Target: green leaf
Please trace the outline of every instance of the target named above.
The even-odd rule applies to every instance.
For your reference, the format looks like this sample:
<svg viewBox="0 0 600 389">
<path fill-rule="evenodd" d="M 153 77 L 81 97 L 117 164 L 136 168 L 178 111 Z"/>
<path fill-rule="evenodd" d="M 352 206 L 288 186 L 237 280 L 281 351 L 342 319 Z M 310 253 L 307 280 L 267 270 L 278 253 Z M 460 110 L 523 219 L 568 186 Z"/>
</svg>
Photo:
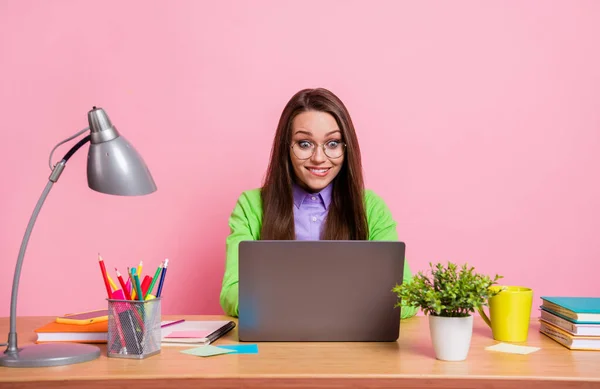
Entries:
<svg viewBox="0 0 600 389">
<path fill-rule="evenodd" d="M 430 262 L 428 272 L 419 272 L 409 281 L 396 286 L 391 290 L 399 297 L 396 306 L 400 306 L 403 301 L 405 305 L 422 308 L 423 313 L 440 316 L 462 317 L 468 316 L 477 309 L 488 304 L 488 299 L 499 292 L 489 288 L 503 277 L 497 274 L 492 280 L 489 276 L 476 273 L 474 267 L 464 264 L 460 266 L 451 262 L 446 264 L 438 263 L 434 265 Z"/>
</svg>

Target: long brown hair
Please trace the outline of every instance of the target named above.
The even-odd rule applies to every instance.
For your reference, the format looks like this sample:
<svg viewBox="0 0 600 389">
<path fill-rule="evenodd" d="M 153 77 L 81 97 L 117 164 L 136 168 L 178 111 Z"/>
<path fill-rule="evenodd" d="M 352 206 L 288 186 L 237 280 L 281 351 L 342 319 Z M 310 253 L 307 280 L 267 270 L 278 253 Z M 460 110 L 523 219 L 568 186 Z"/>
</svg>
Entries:
<svg viewBox="0 0 600 389">
<path fill-rule="evenodd" d="M 278 124 L 272 147 L 270 161 L 264 183 L 261 189 L 263 208 L 263 219 L 260 240 L 295 240 L 292 183 L 295 177 L 290 158 L 293 119 L 301 112 L 312 111 L 327 112 L 335 118 L 346 144 L 346 152 L 344 161 L 338 174 L 333 181 L 332 197 L 321 240 L 365 240 L 369 237 L 364 202 L 364 184 L 359 144 L 350 115 L 342 101 L 330 91 L 322 88 L 301 90 L 294 95 L 284 108 Z"/>
</svg>

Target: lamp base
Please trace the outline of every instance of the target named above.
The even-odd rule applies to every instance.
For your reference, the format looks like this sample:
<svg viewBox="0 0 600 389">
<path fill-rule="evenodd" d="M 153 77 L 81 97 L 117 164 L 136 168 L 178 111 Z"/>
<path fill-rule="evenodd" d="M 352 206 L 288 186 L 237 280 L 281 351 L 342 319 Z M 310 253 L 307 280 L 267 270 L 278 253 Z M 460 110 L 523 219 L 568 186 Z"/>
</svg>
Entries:
<svg viewBox="0 0 600 389">
<path fill-rule="evenodd" d="M 66 365 L 90 361 L 100 356 L 100 349 L 95 346 L 73 343 L 48 343 L 31 345 L 20 348 L 16 354 L 0 354 L 0 366 L 11 367 L 45 367 Z"/>
</svg>

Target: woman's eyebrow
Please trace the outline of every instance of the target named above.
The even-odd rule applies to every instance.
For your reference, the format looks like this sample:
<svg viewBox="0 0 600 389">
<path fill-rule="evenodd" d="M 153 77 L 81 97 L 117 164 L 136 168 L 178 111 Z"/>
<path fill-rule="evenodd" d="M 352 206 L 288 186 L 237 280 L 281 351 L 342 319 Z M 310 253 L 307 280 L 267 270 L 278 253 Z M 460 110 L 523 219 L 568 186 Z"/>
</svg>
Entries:
<svg viewBox="0 0 600 389">
<path fill-rule="evenodd" d="M 295 132 L 294 135 L 299 134 L 305 134 L 311 136 L 312 136 L 312 133 L 309 131 L 301 130 L 299 130 Z"/>
<path fill-rule="evenodd" d="M 294 135 L 299 134 L 305 134 L 311 136 L 312 136 L 312 133 L 309 131 L 303 130 L 299 130 L 295 132 Z M 325 134 L 326 137 L 339 132 L 342 132 L 338 129 L 331 131 Z"/>
</svg>

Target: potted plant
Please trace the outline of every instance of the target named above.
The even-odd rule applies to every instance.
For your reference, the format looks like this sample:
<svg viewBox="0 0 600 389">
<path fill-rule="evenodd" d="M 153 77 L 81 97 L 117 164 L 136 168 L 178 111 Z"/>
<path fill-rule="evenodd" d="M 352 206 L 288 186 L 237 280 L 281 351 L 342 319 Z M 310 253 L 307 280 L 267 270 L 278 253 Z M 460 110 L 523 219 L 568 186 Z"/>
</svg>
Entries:
<svg viewBox="0 0 600 389">
<path fill-rule="evenodd" d="M 461 266 L 448 262 L 445 266 L 439 263 L 434 266 L 431 262 L 429 275 L 419 271 L 410 281 L 395 286 L 392 290 L 400 298 L 395 307 L 399 307 L 402 301 L 406 306 L 418 307 L 428 316 L 430 333 L 435 354 L 437 359 L 449 361 L 458 361 L 466 359 L 469 350 L 473 328 L 473 313 L 481 307 L 487 305 L 488 299 L 500 291 L 490 289 L 502 276 L 497 275 L 492 279 L 485 275 L 475 273 L 473 268 L 465 264 Z"/>
</svg>

